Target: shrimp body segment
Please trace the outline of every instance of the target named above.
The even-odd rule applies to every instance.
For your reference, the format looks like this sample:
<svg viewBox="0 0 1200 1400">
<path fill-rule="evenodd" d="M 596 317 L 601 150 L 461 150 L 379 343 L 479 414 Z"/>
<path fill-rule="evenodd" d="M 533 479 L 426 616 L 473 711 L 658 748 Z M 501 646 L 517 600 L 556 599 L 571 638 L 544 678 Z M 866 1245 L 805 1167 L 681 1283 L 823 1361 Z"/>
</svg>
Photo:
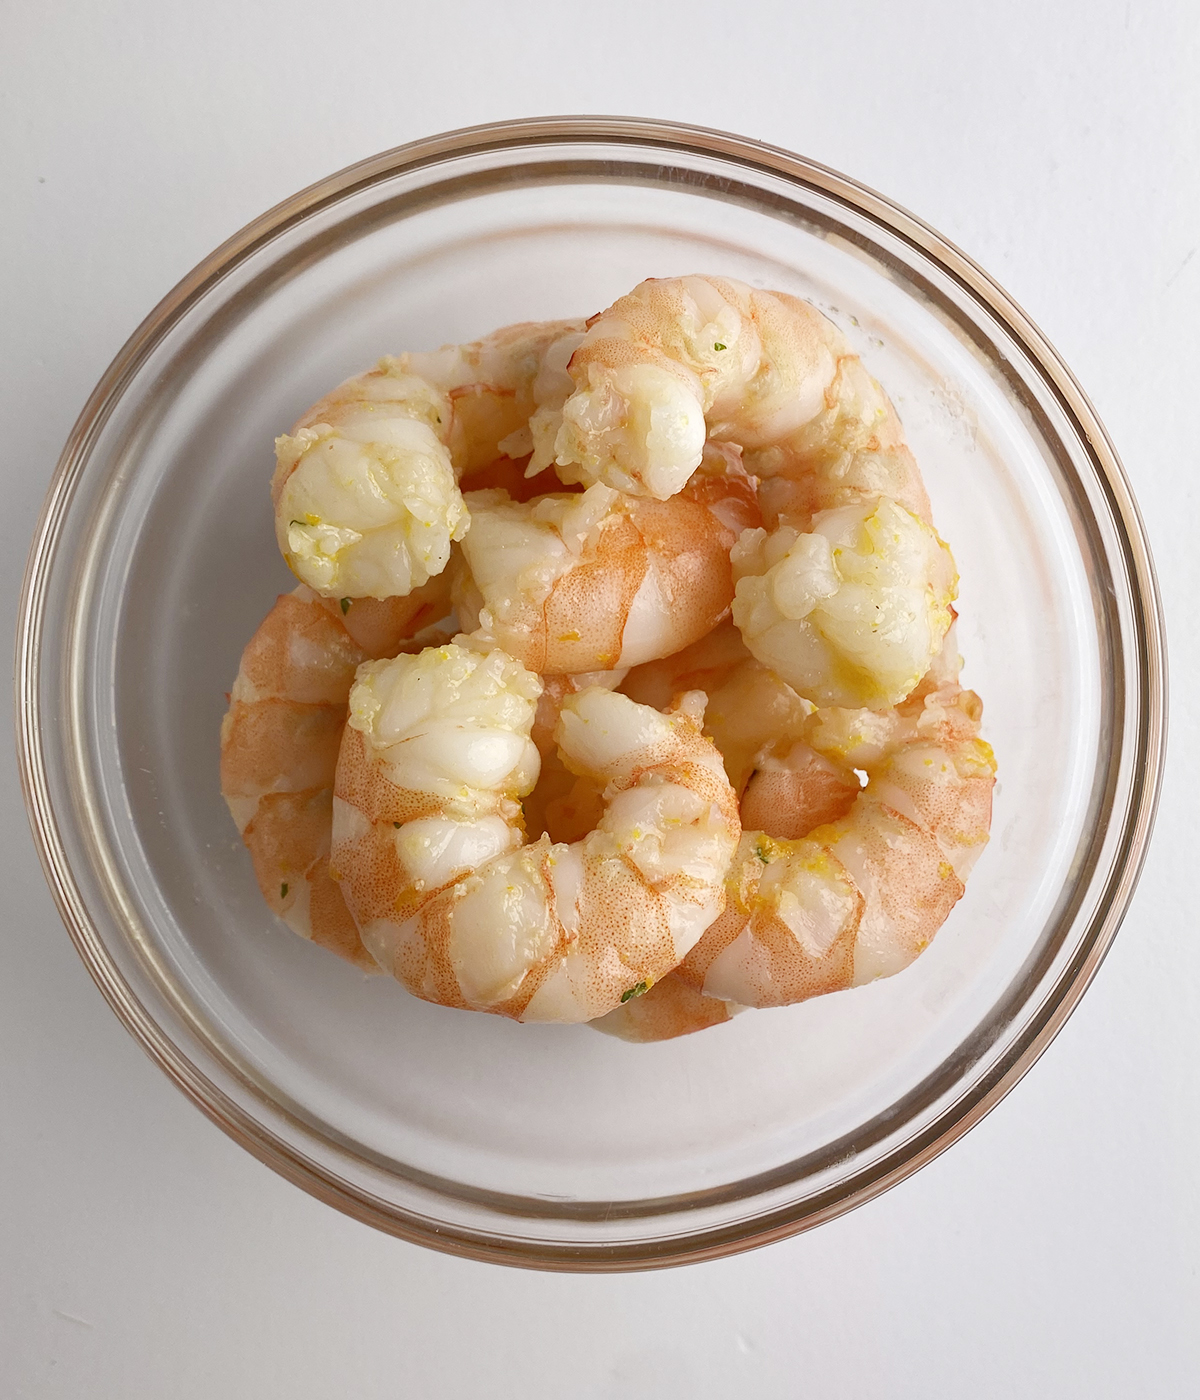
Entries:
<svg viewBox="0 0 1200 1400">
<path fill-rule="evenodd" d="M 957 593 L 957 576 L 950 552 L 932 528 L 891 499 L 881 497 L 817 514 L 807 534 L 784 524 L 770 534 L 761 529 L 744 533 L 732 554 L 736 584 L 733 616 L 751 652 L 799 693 L 817 705 L 882 708 L 899 702 L 913 690 L 940 649 L 953 617 L 951 604 Z"/>
<path fill-rule="evenodd" d="M 494 641 L 539 674 L 566 674 L 629 667 L 674 651 L 708 633 L 733 602 L 733 576 L 729 553 L 739 534 L 759 521 L 752 484 L 743 471 L 725 468 L 698 472 L 684 490 L 665 503 L 628 497 L 598 483 L 579 495 L 556 494 L 521 505 L 498 493 L 472 494 L 470 501 L 474 524 L 462 547 L 474 588 L 459 603 L 465 626 L 472 612 L 478 619 L 480 638 Z"/>
<path fill-rule="evenodd" d="M 739 834 L 736 804 L 715 750 L 699 731 L 700 697 L 686 697 L 677 710 L 665 716 L 596 685 L 564 697 L 555 736 L 565 765 L 603 787 L 605 807 L 597 828 L 572 845 L 543 838 L 523 846 L 519 801 L 537 781 L 538 757 L 531 735 L 540 685 L 537 677 L 503 653 L 456 644 L 362 670 L 351 696 L 351 715 L 337 770 L 332 863 L 366 946 L 412 993 L 434 1002 L 527 1020 L 574 1022 L 595 1019 L 663 976 L 691 949 L 724 905 L 723 878 Z"/>
<path fill-rule="evenodd" d="M 811 717 L 807 745 L 834 766 L 865 771 L 868 781 L 844 816 L 815 827 L 803 839 L 775 839 L 763 831 L 745 832 L 730 870 L 728 907 L 681 966 L 678 974 L 697 991 L 751 1006 L 779 1006 L 893 974 L 909 964 L 927 946 L 963 892 L 965 878 L 988 838 L 995 765 L 989 746 L 978 738 L 980 701 L 951 682 L 888 712 L 819 711 Z"/>
<path fill-rule="evenodd" d="M 278 599 L 244 650 L 221 731 L 221 790 L 253 859 L 258 884 L 269 907 L 297 933 L 373 971 L 340 891 L 328 874 L 334 772 L 356 667 L 372 655 L 393 654 L 411 633 L 443 616 L 449 604 L 444 583 L 435 580 L 408 597 L 383 603 L 360 599 L 345 611 L 302 586 Z"/>
<path fill-rule="evenodd" d="M 637 1044 L 673 1039 L 729 1022 L 741 1008 L 722 1000 L 699 993 L 675 973 L 670 973 L 642 994 L 631 998 L 606 1015 L 591 1022 L 591 1028 L 618 1039 Z"/>
</svg>

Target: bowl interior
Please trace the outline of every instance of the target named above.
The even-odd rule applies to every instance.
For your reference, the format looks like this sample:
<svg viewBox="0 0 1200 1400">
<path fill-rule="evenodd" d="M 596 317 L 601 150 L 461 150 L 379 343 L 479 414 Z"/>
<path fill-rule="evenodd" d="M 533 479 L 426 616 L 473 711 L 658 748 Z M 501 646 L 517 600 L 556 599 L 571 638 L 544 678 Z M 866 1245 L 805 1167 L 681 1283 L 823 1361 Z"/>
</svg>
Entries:
<svg viewBox="0 0 1200 1400">
<path fill-rule="evenodd" d="M 746 1235 L 763 1212 L 835 1192 L 865 1163 L 916 1137 L 1019 1032 L 1057 963 L 1075 954 L 1067 932 L 1106 802 L 1122 730 L 1120 679 L 1095 532 L 1052 416 L 990 345 L 996 327 L 965 328 L 909 252 L 907 266 L 853 214 L 793 185 L 773 199 L 696 179 L 652 178 L 648 160 L 586 159 L 548 171 L 512 163 L 383 177 L 277 232 L 196 295 L 133 374 L 94 443 L 75 503 L 71 583 L 62 587 L 66 656 L 59 689 L 78 744 L 73 806 L 86 814 L 90 864 L 104 872 L 90 901 L 109 909 L 103 939 L 167 1036 L 260 1122 L 308 1161 L 411 1224 L 564 1247 L 662 1244 L 699 1222 Z M 959 642 L 999 765 L 992 841 L 935 944 L 903 975 L 787 1009 L 746 1013 L 728 1025 L 675 1042 L 633 1047 L 581 1027 L 529 1026 L 429 1006 L 297 939 L 267 913 L 218 788 L 218 730 L 242 646 L 290 577 L 274 549 L 268 493 L 273 441 L 321 393 L 384 354 L 474 338 L 506 322 L 593 313 L 646 276 L 714 272 L 809 298 L 837 323 L 894 399 L 961 575 Z"/>
</svg>

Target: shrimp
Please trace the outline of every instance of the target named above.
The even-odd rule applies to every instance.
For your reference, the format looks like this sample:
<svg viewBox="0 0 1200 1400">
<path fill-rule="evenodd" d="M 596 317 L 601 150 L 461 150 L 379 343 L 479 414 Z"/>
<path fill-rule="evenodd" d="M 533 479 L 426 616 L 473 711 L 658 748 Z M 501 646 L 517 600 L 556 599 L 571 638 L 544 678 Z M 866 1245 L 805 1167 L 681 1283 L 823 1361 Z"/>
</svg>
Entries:
<svg viewBox="0 0 1200 1400">
<path fill-rule="evenodd" d="M 462 546 L 470 581 L 456 596 L 464 628 L 477 618 L 477 638 L 499 645 L 540 675 L 567 674 L 628 667 L 674 651 L 707 633 L 728 609 L 734 596 L 730 549 L 741 532 L 759 521 L 752 482 L 736 463 L 715 454 L 678 495 L 665 503 L 628 497 L 598 483 L 579 495 L 553 494 L 520 506 L 498 493 L 473 494 L 469 499 L 474 523 Z"/>
<path fill-rule="evenodd" d="M 808 534 L 784 524 L 770 533 L 763 529 L 744 532 L 731 554 L 736 587 L 732 616 L 751 652 L 805 698 L 823 707 L 878 708 L 898 703 L 914 689 L 940 649 L 953 615 L 951 605 L 957 593 L 957 575 L 950 551 L 931 527 L 890 498 L 874 498 L 816 514 Z"/>
<path fill-rule="evenodd" d="M 501 650 L 459 640 L 452 644 L 359 668 L 335 779 L 332 867 L 367 949 L 414 994 L 429 1001 L 532 1021 L 579 1022 L 594 1019 L 647 989 L 679 962 L 722 910 L 724 876 L 740 833 L 735 800 L 714 747 L 701 733 L 702 696 L 686 695 L 665 715 L 593 685 L 563 697 L 554 736 L 566 766 L 603 786 L 606 807 L 595 829 L 576 843 L 523 842 L 519 802 L 535 785 L 540 760 L 531 734 L 542 686 L 537 676 Z"/>
<path fill-rule="evenodd" d="M 345 382 L 307 411 L 289 434 L 276 439 L 276 468 L 272 484 L 277 540 L 286 561 L 299 578 L 323 596 L 384 598 L 406 594 L 446 568 L 452 542 L 461 538 L 470 524 L 457 480 L 502 455 L 501 440 L 528 422 L 543 355 L 566 334 L 578 341 L 578 323 L 552 322 L 508 326 L 483 340 L 430 353 L 383 357 L 375 368 Z"/>
<path fill-rule="evenodd" d="M 268 906 L 295 932 L 371 971 L 376 967 L 361 943 L 340 891 L 328 874 L 334 772 L 356 666 L 369 658 L 394 654 L 409 636 L 445 615 L 449 606 L 447 582 L 438 577 L 406 597 L 381 603 L 365 598 L 343 606 L 321 598 L 303 585 L 279 597 L 243 652 L 221 731 L 221 790 L 252 857 L 257 881 Z"/>
<path fill-rule="evenodd" d="M 811 305 L 785 293 L 756 290 L 730 279 L 690 276 L 647 280 L 591 321 L 567 367 L 574 389 L 561 404 L 541 404 L 530 423 L 535 446 L 532 468 L 554 462 L 563 481 L 602 482 L 623 492 L 665 499 L 680 490 L 700 461 L 705 441 L 739 445 L 751 475 L 788 481 L 786 514 L 808 518 L 818 511 L 854 504 L 865 497 L 889 496 L 924 521 L 929 521 L 929 500 L 891 404 L 833 324 Z"/>
<path fill-rule="evenodd" d="M 848 788 L 853 770 L 865 772 L 866 782 L 847 812 L 830 820 L 830 789 L 821 783 L 795 787 L 788 815 L 793 831 L 818 822 L 800 839 L 777 838 L 762 830 L 745 830 L 728 874 L 728 905 L 676 972 L 694 990 L 749 1006 L 780 1006 L 891 975 L 909 964 L 930 942 L 964 890 L 964 881 L 988 838 L 995 763 L 990 747 L 978 737 L 982 706 L 976 694 L 959 686 L 956 666 L 934 674 L 905 703 L 885 711 L 820 709 L 809 718 L 800 771 L 813 755 L 842 772 Z M 743 816 L 768 813 L 768 803 L 750 808 L 756 776 L 743 803 Z"/>
<path fill-rule="evenodd" d="M 733 564 L 740 580 L 734 616 L 752 652 L 806 698 L 822 705 L 885 706 L 902 700 L 925 672 L 947 629 L 957 579 L 948 550 L 930 527 L 927 496 L 893 408 L 834 326 L 809 304 L 782 293 L 760 292 L 726 279 L 695 277 L 646 281 L 591 322 L 568 365 L 575 387 L 558 412 L 553 458 L 564 481 L 602 482 L 625 492 L 665 500 L 679 490 L 701 459 L 706 443 L 736 447 L 748 472 L 763 479 L 768 526 L 738 545 Z M 550 439 L 545 423 L 535 436 L 543 443 Z"/>
</svg>

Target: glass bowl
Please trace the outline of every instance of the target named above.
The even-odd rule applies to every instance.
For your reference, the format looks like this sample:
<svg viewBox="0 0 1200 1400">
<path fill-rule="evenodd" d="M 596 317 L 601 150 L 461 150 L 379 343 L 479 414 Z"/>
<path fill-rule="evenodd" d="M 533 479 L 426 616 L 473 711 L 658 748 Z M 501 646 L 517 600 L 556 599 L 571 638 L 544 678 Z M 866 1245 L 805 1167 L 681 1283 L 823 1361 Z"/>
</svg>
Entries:
<svg viewBox="0 0 1200 1400">
<path fill-rule="evenodd" d="M 22 604 L 17 681 L 22 772 L 36 841 L 62 915 L 92 976 L 145 1049 L 215 1122 L 268 1165 L 339 1209 L 401 1237 L 462 1255 L 535 1267 L 592 1270 L 651 1267 L 723 1255 L 813 1226 L 875 1195 L 939 1153 L 994 1105 L 1047 1045 L 1092 978 L 1128 904 L 1147 844 L 1159 781 L 1165 716 L 1162 622 L 1143 529 L 1116 456 L 1079 386 L 1035 327 L 982 271 L 918 220 L 852 181 L 786 152 L 719 133 L 641 121 L 587 118 L 517 122 L 447 134 L 361 162 L 279 205 L 221 247 L 172 292 L 133 335 L 90 398 L 62 456 L 33 545 Z M 836 321 L 895 400 L 962 575 L 960 645 L 1000 764 L 992 841 L 935 944 L 903 975 L 667 1043 L 633 1046 L 581 1027 L 529 1026 L 433 1007 L 300 941 L 267 913 L 218 788 L 218 731 L 241 648 L 289 577 L 273 544 L 268 490 L 272 439 L 328 388 L 387 352 L 468 340 L 506 322 L 592 313 L 643 278 L 708 271 L 809 297 Z"/>
</svg>

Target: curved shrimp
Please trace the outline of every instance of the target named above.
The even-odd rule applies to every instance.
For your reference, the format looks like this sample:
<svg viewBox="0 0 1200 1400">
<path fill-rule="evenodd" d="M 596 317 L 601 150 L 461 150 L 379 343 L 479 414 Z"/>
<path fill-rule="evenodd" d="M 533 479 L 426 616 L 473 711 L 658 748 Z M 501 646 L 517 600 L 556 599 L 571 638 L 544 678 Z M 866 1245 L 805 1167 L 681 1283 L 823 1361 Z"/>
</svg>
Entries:
<svg viewBox="0 0 1200 1400">
<path fill-rule="evenodd" d="M 700 733 L 701 696 L 686 697 L 666 716 L 598 686 L 564 697 L 555 733 L 566 766 L 604 785 L 606 807 L 597 827 L 577 843 L 522 842 L 519 800 L 536 784 L 539 757 L 531 735 L 541 684 L 534 674 L 500 650 L 455 644 L 360 668 L 336 774 L 332 866 L 365 945 L 411 992 L 429 1001 L 532 1021 L 584 1022 L 606 1013 L 668 972 L 695 943 L 722 908 L 724 874 L 739 834 L 735 800 L 714 747 Z"/>
<path fill-rule="evenodd" d="M 705 440 L 741 446 L 747 470 L 761 478 L 784 478 L 798 487 L 787 504 L 790 517 L 853 504 L 864 497 L 888 496 L 928 522 L 928 499 L 891 404 L 833 324 L 813 306 L 785 293 L 756 290 L 732 279 L 690 276 L 645 281 L 591 321 L 567 368 L 575 388 L 560 407 L 541 405 L 531 422 L 536 446 L 533 463 L 555 461 L 563 480 L 600 481 L 625 492 L 665 499 L 680 489 L 699 463 Z"/>
<path fill-rule="evenodd" d="M 851 762 L 866 762 L 874 771 L 872 800 L 888 800 L 878 770 L 886 754 L 923 734 L 967 749 L 979 715 L 976 698 L 956 685 L 959 663 L 952 634 L 902 713 L 829 710 L 812 713 L 793 695 L 799 709 L 754 754 L 740 804 L 743 838 L 731 869 L 731 896 L 724 918 L 717 921 L 686 961 L 642 998 L 593 1023 L 594 1028 L 638 1044 L 677 1037 L 719 1025 L 742 1009 L 747 986 L 760 988 L 753 1005 L 773 1005 L 836 988 L 836 974 L 846 975 L 845 943 L 834 956 L 814 960 L 782 924 L 803 923 L 803 913 L 787 882 L 803 884 L 803 875 L 781 863 L 772 877 L 764 874 L 765 865 L 813 855 L 800 839 L 850 817 L 862 788 Z M 968 770 L 969 785 L 955 791 L 943 770 L 934 776 L 935 757 L 909 747 L 907 768 L 918 771 L 918 792 L 948 804 L 957 801 L 968 816 L 955 838 L 948 833 L 951 814 L 945 809 L 928 825 L 940 827 L 942 846 L 959 845 L 973 822 L 976 841 L 932 872 L 927 866 L 915 892 L 934 931 L 957 896 L 969 867 L 987 837 L 991 781 L 985 745 L 956 759 L 960 771 Z M 723 690 L 742 689 L 744 715 L 768 714 L 774 686 L 793 694 L 725 634 L 733 628 L 720 628 L 689 651 L 631 672 L 622 689 L 656 704 L 676 688 L 715 682 L 709 710 Z M 752 964 L 730 1000 L 729 968 L 708 969 L 724 952 L 727 962 Z M 731 776 L 739 769 L 731 762 L 728 738 L 706 718 L 706 730 L 723 750 Z M 752 718 L 745 755 L 752 753 L 756 735 Z M 886 864 L 897 860 L 877 846 L 874 855 Z M 773 983 L 767 996 L 760 989 L 765 979 Z M 820 977 L 835 979 L 835 985 L 820 985 Z"/>
<path fill-rule="evenodd" d="M 749 1006 L 779 1006 L 890 975 L 906 966 L 928 945 L 963 892 L 966 877 L 988 838 L 995 764 L 990 747 L 978 737 L 982 706 L 976 694 L 960 687 L 955 677 L 935 676 L 903 704 L 885 712 L 826 709 L 809 718 L 807 751 L 842 769 L 848 785 L 852 769 L 865 772 L 866 782 L 846 814 L 829 821 L 820 786 L 794 792 L 791 817 L 797 830 L 813 819 L 821 822 L 800 839 L 777 839 L 762 831 L 745 831 L 730 870 L 728 906 L 677 970 L 692 989 Z"/>
<path fill-rule="evenodd" d="M 448 562 L 451 542 L 461 538 L 470 523 L 456 479 L 502 456 L 501 440 L 526 424 L 535 404 L 534 390 L 546 351 L 566 335 L 570 345 L 579 339 L 578 322 L 548 322 L 509 326 L 478 342 L 427 353 L 382 358 L 374 369 L 346 381 L 307 411 L 288 435 L 276 439 L 276 468 L 272 484 L 277 539 L 284 558 L 300 579 L 325 597 L 385 597 L 403 595 L 443 570 Z"/>
<path fill-rule="evenodd" d="M 448 585 L 436 578 L 409 596 L 381 603 L 365 598 L 344 607 L 321 598 L 303 585 L 278 599 L 244 650 L 221 731 L 221 790 L 253 859 L 257 882 L 269 907 L 297 933 L 372 971 L 376 966 L 362 946 L 339 889 L 328 874 L 334 772 L 356 667 L 371 657 L 392 655 L 416 632 L 448 612 Z"/>
<path fill-rule="evenodd" d="M 732 604 L 733 582 L 730 549 L 741 532 L 759 520 L 752 482 L 737 464 L 716 456 L 680 493 L 665 503 L 624 496 L 600 484 L 579 495 L 553 494 L 519 505 L 496 493 L 470 496 L 473 526 L 462 547 L 471 583 L 456 595 L 465 629 L 478 619 L 477 638 L 499 645 L 540 675 L 567 674 L 628 667 L 674 651 L 708 632 Z"/>
<path fill-rule="evenodd" d="M 957 582 L 949 552 L 930 526 L 928 499 L 891 404 L 832 324 L 811 305 L 782 293 L 760 292 L 730 280 L 695 276 L 645 282 L 591 322 L 568 367 L 576 388 L 560 409 L 553 456 L 562 479 L 604 483 L 630 493 L 665 499 L 681 488 L 708 443 L 731 444 L 742 452 L 746 469 L 766 481 L 762 492 L 769 528 L 743 541 L 733 559 L 740 583 L 734 617 L 754 654 L 809 700 L 821 705 L 886 706 L 905 697 L 927 669 L 948 626 Z"/>
</svg>

